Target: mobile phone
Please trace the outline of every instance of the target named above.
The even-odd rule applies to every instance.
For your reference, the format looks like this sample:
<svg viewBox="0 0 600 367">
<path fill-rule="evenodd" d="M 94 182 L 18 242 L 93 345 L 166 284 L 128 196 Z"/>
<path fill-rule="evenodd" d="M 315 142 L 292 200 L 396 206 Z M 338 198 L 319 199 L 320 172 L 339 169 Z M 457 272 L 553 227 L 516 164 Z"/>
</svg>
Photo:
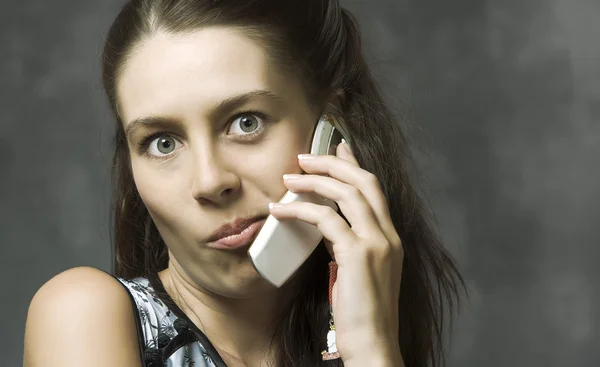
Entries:
<svg viewBox="0 0 600 367">
<path fill-rule="evenodd" d="M 250 247 L 248 253 L 257 272 L 266 280 L 276 287 L 281 287 L 297 270 L 307 259 L 316 248 L 323 238 L 322 234 L 316 226 L 294 219 L 289 219 L 280 221 L 270 214 Z M 337 146 L 341 143 L 342 137 L 350 145 L 350 141 L 342 118 L 326 112 L 321 116 L 314 130 L 310 153 L 320 155 L 335 155 Z M 300 201 L 326 205 L 337 211 L 337 204 L 332 200 L 325 198 L 313 193 L 295 193 L 288 191 L 279 202 L 286 203 Z"/>
</svg>

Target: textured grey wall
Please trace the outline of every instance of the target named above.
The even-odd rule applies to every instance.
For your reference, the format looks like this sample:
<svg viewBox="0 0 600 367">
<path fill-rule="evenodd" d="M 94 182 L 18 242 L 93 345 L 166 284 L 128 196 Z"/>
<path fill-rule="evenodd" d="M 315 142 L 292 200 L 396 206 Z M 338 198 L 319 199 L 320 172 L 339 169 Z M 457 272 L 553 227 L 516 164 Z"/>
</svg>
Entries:
<svg viewBox="0 0 600 367">
<path fill-rule="evenodd" d="M 596 0 L 525 0 L 481 1 L 404 0 L 370 1 L 347 0 L 342 3 L 354 11 L 363 25 L 375 69 L 394 98 L 408 99 L 414 106 L 418 125 L 410 130 L 424 148 L 419 152 L 427 189 L 445 239 L 467 277 L 473 296 L 457 323 L 448 366 L 481 367 L 530 366 L 599 366 L 599 270 L 594 264 L 600 256 L 600 163 L 600 3 Z M 0 338 L 1 366 L 21 366 L 23 329 L 28 303 L 41 284 L 62 270 L 83 264 L 109 270 L 108 206 L 111 120 L 99 86 L 98 62 L 104 34 L 122 1 L 60 0 L 4 1 L 0 15 L 0 168 L 0 227 L 2 292 Z"/>
</svg>

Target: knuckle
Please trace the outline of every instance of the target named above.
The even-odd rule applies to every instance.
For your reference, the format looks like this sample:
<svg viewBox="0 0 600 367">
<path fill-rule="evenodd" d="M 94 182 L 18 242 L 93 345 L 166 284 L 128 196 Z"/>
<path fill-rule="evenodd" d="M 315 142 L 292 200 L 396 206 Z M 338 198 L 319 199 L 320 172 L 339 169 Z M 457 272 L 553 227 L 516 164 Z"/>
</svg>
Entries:
<svg viewBox="0 0 600 367">
<path fill-rule="evenodd" d="M 391 246 L 389 246 L 387 239 L 375 239 L 360 246 L 365 253 L 370 257 L 377 258 L 385 258 L 391 254 L 392 250 Z"/>
<path fill-rule="evenodd" d="M 331 207 L 327 206 L 322 206 L 321 211 L 321 217 L 324 219 L 332 218 L 333 216 L 337 215 L 336 211 L 334 211 Z"/>
<path fill-rule="evenodd" d="M 370 259 L 372 256 L 373 252 L 371 247 L 364 243 L 356 243 L 352 246 L 357 255 L 361 257 L 366 259 Z"/>
<path fill-rule="evenodd" d="M 367 183 L 372 184 L 379 186 L 379 181 L 377 177 L 372 173 L 367 171 L 364 179 Z"/>
<path fill-rule="evenodd" d="M 402 247 L 401 246 L 397 246 L 395 240 L 389 241 L 386 239 L 377 242 L 382 244 L 376 248 L 379 255 L 382 258 L 390 258 L 396 256 L 397 251 L 402 251 Z"/>
<path fill-rule="evenodd" d="M 385 259 L 390 257 L 391 256 L 393 252 L 393 248 L 386 242 L 388 241 L 383 241 L 384 245 L 378 247 L 380 248 L 377 249 L 378 254 L 380 257 Z"/>
<path fill-rule="evenodd" d="M 360 195 L 360 190 L 354 186 L 349 186 L 346 190 L 344 194 L 344 197 L 347 199 L 353 199 Z"/>
<path fill-rule="evenodd" d="M 403 248 L 402 241 L 398 235 L 395 235 L 392 240 L 391 243 L 392 247 L 399 248 Z"/>
</svg>

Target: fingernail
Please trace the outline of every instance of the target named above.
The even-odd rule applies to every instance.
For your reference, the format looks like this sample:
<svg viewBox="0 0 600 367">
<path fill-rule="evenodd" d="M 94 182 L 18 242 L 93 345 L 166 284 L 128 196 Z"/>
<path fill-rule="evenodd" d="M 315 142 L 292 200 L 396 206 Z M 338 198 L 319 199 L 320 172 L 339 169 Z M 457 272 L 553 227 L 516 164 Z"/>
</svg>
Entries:
<svg viewBox="0 0 600 367">
<path fill-rule="evenodd" d="M 299 154 L 298 157 L 298 159 L 303 160 L 307 160 L 316 158 L 316 156 L 312 154 Z"/>
<path fill-rule="evenodd" d="M 349 145 L 344 138 L 342 138 L 341 143 L 349 154 L 353 155 L 353 153 Z"/>
<path fill-rule="evenodd" d="M 283 177 L 284 180 L 291 180 L 300 178 L 302 176 L 299 174 L 284 174 Z"/>
<path fill-rule="evenodd" d="M 279 203 L 275 203 L 271 202 L 273 203 L 269 203 L 269 210 L 271 210 L 275 208 L 279 208 L 283 207 L 283 204 Z"/>
</svg>

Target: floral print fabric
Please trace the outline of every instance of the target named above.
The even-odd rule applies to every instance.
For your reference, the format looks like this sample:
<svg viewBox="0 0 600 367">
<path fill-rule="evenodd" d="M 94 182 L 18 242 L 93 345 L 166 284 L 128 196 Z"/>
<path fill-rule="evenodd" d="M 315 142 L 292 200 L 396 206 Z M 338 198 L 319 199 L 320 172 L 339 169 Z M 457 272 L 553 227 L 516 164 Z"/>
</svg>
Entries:
<svg viewBox="0 0 600 367">
<path fill-rule="evenodd" d="M 138 332 L 143 343 L 142 347 L 143 355 L 143 367 L 216 367 L 216 365 L 202 344 L 193 337 L 188 327 L 187 321 L 179 318 L 158 298 L 147 278 L 137 278 L 130 280 L 117 278 L 128 290 L 134 299 L 141 328 Z"/>
</svg>

